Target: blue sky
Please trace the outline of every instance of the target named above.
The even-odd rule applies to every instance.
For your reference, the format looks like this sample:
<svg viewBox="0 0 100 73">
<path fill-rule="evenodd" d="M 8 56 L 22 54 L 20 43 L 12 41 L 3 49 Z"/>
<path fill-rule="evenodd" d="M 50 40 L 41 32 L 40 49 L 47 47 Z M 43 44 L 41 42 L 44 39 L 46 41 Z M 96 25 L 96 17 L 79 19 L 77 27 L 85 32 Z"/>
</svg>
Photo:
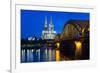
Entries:
<svg viewBox="0 0 100 73">
<path fill-rule="evenodd" d="M 44 27 L 45 16 L 47 16 L 48 25 L 50 22 L 50 18 L 52 15 L 52 22 L 53 20 L 54 27 L 57 33 L 61 33 L 64 25 L 67 21 L 72 19 L 79 20 L 89 20 L 89 17 L 90 19 L 89 13 L 82 13 L 76 12 L 78 13 L 74 12 L 61 12 L 47 11 L 43 11 L 29 10 L 21 10 L 21 38 L 27 38 L 27 37 L 35 35 L 36 37 L 40 37 L 42 33 L 42 31 Z"/>
</svg>

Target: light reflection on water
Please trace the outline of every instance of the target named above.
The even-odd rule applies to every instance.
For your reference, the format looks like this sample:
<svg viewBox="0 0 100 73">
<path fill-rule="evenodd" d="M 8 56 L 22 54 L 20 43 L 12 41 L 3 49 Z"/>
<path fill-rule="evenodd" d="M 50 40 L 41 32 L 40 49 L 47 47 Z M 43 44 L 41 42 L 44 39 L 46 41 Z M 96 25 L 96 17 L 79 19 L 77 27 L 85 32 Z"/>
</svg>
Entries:
<svg viewBox="0 0 100 73">
<path fill-rule="evenodd" d="M 60 51 L 55 49 L 53 49 L 50 47 L 48 48 L 34 49 L 32 49 L 28 50 L 30 49 L 24 50 L 26 49 L 21 50 L 21 61 L 22 63 L 31 62 L 42 62 L 55 61 L 59 61 L 60 59 Z"/>
</svg>

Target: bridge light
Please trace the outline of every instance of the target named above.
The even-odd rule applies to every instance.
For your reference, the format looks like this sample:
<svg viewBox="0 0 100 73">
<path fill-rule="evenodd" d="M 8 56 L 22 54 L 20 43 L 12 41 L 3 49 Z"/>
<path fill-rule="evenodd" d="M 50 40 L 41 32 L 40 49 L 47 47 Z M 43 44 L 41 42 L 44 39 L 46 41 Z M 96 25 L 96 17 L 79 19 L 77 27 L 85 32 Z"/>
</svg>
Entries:
<svg viewBox="0 0 100 73">
<path fill-rule="evenodd" d="M 84 33 L 85 29 L 84 27 L 82 30 L 82 37 L 84 37 Z"/>
<path fill-rule="evenodd" d="M 58 49 L 60 47 L 60 43 L 58 42 L 56 44 Z"/>
<path fill-rule="evenodd" d="M 82 48 L 82 43 L 79 41 L 75 41 L 76 49 L 79 50 Z"/>
<path fill-rule="evenodd" d="M 86 29 L 82 29 L 82 33 L 84 33 L 84 30 Z"/>
<path fill-rule="evenodd" d="M 75 41 L 76 48 L 75 53 L 75 59 L 80 59 L 82 52 L 82 43 L 79 41 Z"/>
</svg>

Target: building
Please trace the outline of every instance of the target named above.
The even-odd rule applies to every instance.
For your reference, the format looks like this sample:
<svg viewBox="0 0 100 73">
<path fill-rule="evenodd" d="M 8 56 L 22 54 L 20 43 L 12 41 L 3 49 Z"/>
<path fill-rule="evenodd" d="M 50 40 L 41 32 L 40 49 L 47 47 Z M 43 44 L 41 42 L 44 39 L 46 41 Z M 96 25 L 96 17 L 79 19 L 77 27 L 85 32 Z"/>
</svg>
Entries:
<svg viewBox="0 0 100 73">
<path fill-rule="evenodd" d="M 56 35 L 56 31 L 54 31 L 54 25 L 52 21 L 52 16 L 50 19 L 50 24 L 48 25 L 47 21 L 47 17 L 45 17 L 44 30 L 42 32 L 42 39 L 54 39 Z"/>
</svg>

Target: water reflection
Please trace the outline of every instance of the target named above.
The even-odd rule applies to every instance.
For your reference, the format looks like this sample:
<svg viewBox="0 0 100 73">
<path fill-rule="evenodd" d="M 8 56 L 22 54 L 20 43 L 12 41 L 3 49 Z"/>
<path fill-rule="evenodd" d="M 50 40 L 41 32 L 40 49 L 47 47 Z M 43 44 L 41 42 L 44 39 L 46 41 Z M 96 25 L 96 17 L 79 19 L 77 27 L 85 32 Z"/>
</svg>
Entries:
<svg viewBox="0 0 100 73">
<path fill-rule="evenodd" d="M 21 62 L 23 63 L 26 62 L 24 63 L 29 62 L 40 62 L 53 61 L 59 61 L 60 59 L 60 51 L 51 47 L 45 48 L 47 47 L 42 47 L 44 48 L 36 49 L 26 49 L 28 50 L 24 49 L 21 49 Z"/>
<path fill-rule="evenodd" d="M 56 61 L 60 61 L 60 51 L 58 50 L 56 50 Z"/>
</svg>

